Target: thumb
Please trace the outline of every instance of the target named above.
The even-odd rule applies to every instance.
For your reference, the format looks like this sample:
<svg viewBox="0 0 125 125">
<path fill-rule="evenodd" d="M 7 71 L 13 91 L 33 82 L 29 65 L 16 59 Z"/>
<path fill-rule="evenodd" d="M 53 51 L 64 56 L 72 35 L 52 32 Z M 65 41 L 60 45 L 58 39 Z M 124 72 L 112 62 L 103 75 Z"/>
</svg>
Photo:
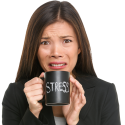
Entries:
<svg viewBox="0 0 125 125">
<path fill-rule="evenodd" d="M 43 87 L 44 93 L 45 95 L 45 91 L 44 78 L 44 74 L 46 73 L 42 72 L 39 77 L 43 82 Z"/>
<path fill-rule="evenodd" d="M 44 72 L 42 72 L 39 77 L 39 78 L 44 77 Z"/>
</svg>

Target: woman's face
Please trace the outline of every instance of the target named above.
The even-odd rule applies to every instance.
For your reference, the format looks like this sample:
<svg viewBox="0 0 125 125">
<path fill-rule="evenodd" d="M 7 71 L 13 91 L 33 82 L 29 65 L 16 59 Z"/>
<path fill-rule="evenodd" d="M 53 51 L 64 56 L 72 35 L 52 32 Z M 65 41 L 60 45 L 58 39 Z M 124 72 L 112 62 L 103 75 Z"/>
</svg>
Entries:
<svg viewBox="0 0 125 125">
<path fill-rule="evenodd" d="M 37 56 L 40 64 L 43 69 L 45 72 L 50 71 L 59 71 L 57 70 L 63 71 L 67 71 L 71 73 L 75 66 L 77 62 L 78 55 L 80 52 L 80 48 L 79 50 L 78 44 L 77 37 L 73 28 L 70 24 L 63 20 L 56 22 L 46 27 L 41 37 L 41 43 L 39 47 Z"/>
</svg>

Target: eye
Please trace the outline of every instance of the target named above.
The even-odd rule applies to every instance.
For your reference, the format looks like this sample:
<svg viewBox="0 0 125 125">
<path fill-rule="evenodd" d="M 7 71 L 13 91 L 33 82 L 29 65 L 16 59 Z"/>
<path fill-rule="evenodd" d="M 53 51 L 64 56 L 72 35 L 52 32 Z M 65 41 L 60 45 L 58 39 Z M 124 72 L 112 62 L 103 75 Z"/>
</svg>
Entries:
<svg viewBox="0 0 125 125">
<path fill-rule="evenodd" d="M 44 42 L 48 42 L 47 41 L 44 41 L 40 43 L 43 44 Z"/>
<path fill-rule="evenodd" d="M 68 41 L 72 42 L 72 40 L 66 39 L 64 40 L 66 41 L 70 42 Z"/>
<path fill-rule="evenodd" d="M 66 43 L 68 42 L 69 44 L 69 41 L 72 42 L 72 40 L 67 39 L 63 40 L 67 42 Z M 47 43 L 47 41 L 43 41 L 43 42 L 40 43 L 46 45 L 48 45 L 43 43 Z"/>
</svg>

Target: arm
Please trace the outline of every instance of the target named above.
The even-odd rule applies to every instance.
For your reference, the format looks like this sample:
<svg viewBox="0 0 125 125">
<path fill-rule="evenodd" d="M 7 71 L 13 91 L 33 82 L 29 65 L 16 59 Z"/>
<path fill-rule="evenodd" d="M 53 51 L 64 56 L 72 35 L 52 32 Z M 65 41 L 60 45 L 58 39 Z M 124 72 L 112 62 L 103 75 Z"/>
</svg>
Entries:
<svg viewBox="0 0 125 125">
<path fill-rule="evenodd" d="M 114 84 L 110 84 L 109 87 L 108 92 L 107 90 L 107 94 L 104 105 L 103 104 L 103 109 L 101 119 L 101 125 L 121 125 L 120 121 L 119 106 L 117 94 L 116 89 Z"/>
<path fill-rule="evenodd" d="M 39 119 L 35 117 L 29 109 L 28 107 L 25 113 L 24 114 L 22 118 L 19 108 L 19 104 L 17 103 L 17 99 L 15 95 L 16 95 L 15 90 L 15 84 L 10 84 L 8 88 L 5 93 L 2 104 L 3 105 L 2 112 L 2 124 L 5 125 L 35 125 L 33 124 L 39 125 L 43 125 L 44 123 L 39 120 Z M 46 123 L 48 122 L 43 118 L 45 117 L 41 114 L 42 119 L 44 119 L 43 121 Z"/>
</svg>

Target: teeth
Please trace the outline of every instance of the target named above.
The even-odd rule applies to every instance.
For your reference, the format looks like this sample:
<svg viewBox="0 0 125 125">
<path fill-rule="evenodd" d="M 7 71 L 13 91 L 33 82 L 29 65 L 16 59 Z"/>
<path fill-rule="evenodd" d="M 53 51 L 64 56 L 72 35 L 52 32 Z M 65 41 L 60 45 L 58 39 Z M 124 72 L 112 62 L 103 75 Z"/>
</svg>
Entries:
<svg viewBox="0 0 125 125">
<path fill-rule="evenodd" d="M 66 64 L 64 64 L 51 64 L 51 66 L 62 66 Z"/>
</svg>

